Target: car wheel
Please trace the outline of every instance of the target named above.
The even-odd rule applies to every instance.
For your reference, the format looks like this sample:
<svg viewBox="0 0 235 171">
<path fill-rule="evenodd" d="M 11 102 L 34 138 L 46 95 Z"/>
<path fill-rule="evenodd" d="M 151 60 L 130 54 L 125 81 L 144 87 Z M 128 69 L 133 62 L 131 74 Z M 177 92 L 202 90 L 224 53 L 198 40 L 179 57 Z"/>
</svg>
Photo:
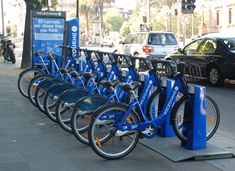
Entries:
<svg viewBox="0 0 235 171">
<path fill-rule="evenodd" d="M 224 82 L 224 78 L 221 73 L 219 69 L 217 69 L 219 68 L 214 66 L 210 68 L 209 71 L 208 75 L 208 79 L 211 84 L 215 86 L 223 86 Z"/>
<path fill-rule="evenodd" d="M 101 45 L 101 47 L 104 47 L 104 45 Z"/>
</svg>

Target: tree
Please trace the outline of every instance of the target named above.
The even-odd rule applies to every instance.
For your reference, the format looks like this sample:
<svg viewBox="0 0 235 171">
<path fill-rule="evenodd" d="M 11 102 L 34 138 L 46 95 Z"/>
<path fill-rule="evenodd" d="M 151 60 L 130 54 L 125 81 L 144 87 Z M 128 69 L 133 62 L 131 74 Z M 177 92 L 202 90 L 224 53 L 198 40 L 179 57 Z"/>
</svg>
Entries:
<svg viewBox="0 0 235 171">
<path fill-rule="evenodd" d="M 86 34 L 90 33 L 89 32 L 89 22 L 90 14 L 93 10 L 92 5 L 93 7 L 93 3 L 92 0 L 80 0 L 80 14 L 85 16 L 86 24 Z"/>
<path fill-rule="evenodd" d="M 99 15 L 101 22 L 101 29 L 103 30 L 104 27 L 103 12 L 105 6 L 110 6 L 111 4 L 112 3 L 116 1 L 114 0 L 94 0 L 93 3 L 94 6 L 98 15 Z M 102 30 L 102 34 L 103 36 L 103 32 Z"/>
<path fill-rule="evenodd" d="M 32 43 L 31 39 L 31 35 L 27 33 L 30 33 L 30 10 L 40 10 L 44 7 L 48 7 L 48 0 L 24 0 L 26 5 L 26 15 L 25 24 L 24 35 L 23 50 L 22 59 L 21 68 L 26 68 L 31 66 L 32 62 L 32 58 L 31 47 Z M 51 1 L 53 6 L 52 5 L 53 9 L 57 3 L 57 0 L 53 0 Z"/>
<path fill-rule="evenodd" d="M 130 25 L 126 20 L 122 25 L 121 29 L 120 30 L 120 34 L 122 38 L 126 37 L 130 32 Z"/>
<path fill-rule="evenodd" d="M 170 27 L 169 31 L 172 31 L 172 16 L 171 11 L 174 4 L 177 3 L 177 0 L 163 0 L 164 4 L 168 7 L 170 11 L 169 16 L 170 23 Z M 168 24 L 168 21 L 167 22 Z"/>
<path fill-rule="evenodd" d="M 123 17 L 122 16 L 119 12 L 115 11 L 112 10 L 112 11 L 107 12 L 104 16 L 104 30 L 105 32 L 114 31 L 119 31 L 124 21 Z"/>
</svg>

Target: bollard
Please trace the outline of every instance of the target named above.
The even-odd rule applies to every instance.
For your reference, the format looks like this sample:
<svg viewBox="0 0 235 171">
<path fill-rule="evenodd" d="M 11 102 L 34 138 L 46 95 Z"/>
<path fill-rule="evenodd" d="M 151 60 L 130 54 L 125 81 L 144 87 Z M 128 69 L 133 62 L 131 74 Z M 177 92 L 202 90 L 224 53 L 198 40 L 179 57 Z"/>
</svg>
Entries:
<svg viewBox="0 0 235 171">
<path fill-rule="evenodd" d="M 162 124 L 158 130 L 158 131 L 157 135 L 161 137 L 174 137 L 175 135 L 174 131 L 171 124 L 170 123 L 170 115 L 167 115 L 167 117 L 163 124 Z M 159 100 L 159 104 L 158 108 L 160 112 L 161 111 L 164 105 L 164 103 L 167 97 L 168 98 L 169 98 L 172 88 L 174 84 L 174 80 L 168 80 L 170 79 L 161 81 L 163 87 L 165 87 L 165 91 L 167 91 L 163 94 L 166 94 L 166 97 L 162 97 L 165 95 L 160 96 Z M 166 83 L 163 82 L 165 81 Z M 169 112 L 171 112 L 170 110 Z"/>
<path fill-rule="evenodd" d="M 181 144 L 184 148 L 192 150 L 196 150 L 203 149 L 207 147 L 206 140 L 206 91 L 205 87 L 199 86 L 195 86 L 194 89 L 193 109 L 190 109 L 190 105 L 185 105 L 184 117 L 184 121 L 185 119 L 189 119 L 191 121 L 188 123 L 183 123 L 183 135 L 184 135 L 188 138 L 188 142 L 181 142 Z"/>
</svg>

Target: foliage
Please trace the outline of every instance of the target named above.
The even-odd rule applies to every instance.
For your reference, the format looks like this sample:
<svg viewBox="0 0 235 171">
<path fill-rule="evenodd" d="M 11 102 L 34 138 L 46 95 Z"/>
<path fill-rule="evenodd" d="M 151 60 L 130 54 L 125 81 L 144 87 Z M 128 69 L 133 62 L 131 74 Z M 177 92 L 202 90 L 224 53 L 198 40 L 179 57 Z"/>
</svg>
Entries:
<svg viewBox="0 0 235 171">
<path fill-rule="evenodd" d="M 89 23 L 91 14 L 95 12 L 94 11 L 92 7 L 93 7 L 93 1 L 91 0 L 80 0 L 79 10 L 81 15 L 81 16 L 85 18 L 85 23 L 84 23 L 86 27 L 84 30 L 86 30 L 86 33 L 89 33 Z"/>
<path fill-rule="evenodd" d="M 121 29 L 120 30 L 120 36 L 123 38 L 127 36 L 130 32 L 130 26 L 129 22 L 125 21 L 124 20 L 124 24 L 123 22 Z"/>
<path fill-rule="evenodd" d="M 104 16 L 104 28 L 105 32 L 114 31 L 120 31 L 120 29 L 124 21 L 123 17 L 122 16 L 119 12 L 115 11 L 111 11 L 107 12 Z"/>
<path fill-rule="evenodd" d="M 93 2 L 93 6 L 96 10 L 97 16 L 101 17 L 100 18 L 101 24 L 101 29 L 103 29 L 104 24 L 103 17 L 104 14 L 103 13 L 104 7 L 107 7 L 111 5 L 111 3 L 115 2 L 115 0 L 94 0 Z M 102 30 L 102 35 L 103 35 L 103 31 Z"/>
<path fill-rule="evenodd" d="M 49 3 L 48 5 L 48 0 L 24 0 L 26 4 L 26 6 L 27 8 L 41 10 L 43 7 L 50 8 L 48 7 Z M 58 4 L 58 0 L 51 0 L 51 7 L 55 9 L 56 5 Z M 16 1 L 18 0 L 14 0 Z"/>
</svg>

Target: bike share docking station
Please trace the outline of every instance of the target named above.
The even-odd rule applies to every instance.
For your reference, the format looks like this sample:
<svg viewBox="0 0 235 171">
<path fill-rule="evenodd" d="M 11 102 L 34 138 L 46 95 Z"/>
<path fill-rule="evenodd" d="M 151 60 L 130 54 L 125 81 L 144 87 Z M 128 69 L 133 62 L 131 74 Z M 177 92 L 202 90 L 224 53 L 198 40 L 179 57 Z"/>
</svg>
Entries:
<svg viewBox="0 0 235 171">
<path fill-rule="evenodd" d="M 170 118 L 168 118 L 158 131 L 158 137 L 151 139 L 141 139 L 140 142 L 141 144 L 154 151 L 175 162 L 191 160 L 205 160 L 218 159 L 235 158 L 234 154 L 230 152 L 211 144 L 206 141 L 206 88 L 201 86 L 193 85 L 189 85 L 188 91 L 192 94 L 194 94 L 194 104 L 192 112 L 188 113 L 190 106 L 186 104 L 184 111 L 184 119 L 191 117 L 191 123 L 183 123 L 183 134 L 190 140 L 186 142 L 180 142 L 180 140 L 176 137 L 174 132 L 170 123 Z M 162 86 L 166 88 L 166 96 L 168 98 L 174 83 L 174 80 L 167 79 L 162 81 Z M 160 102 L 159 106 L 161 109 L 161 104 Z"/>
</svg>

